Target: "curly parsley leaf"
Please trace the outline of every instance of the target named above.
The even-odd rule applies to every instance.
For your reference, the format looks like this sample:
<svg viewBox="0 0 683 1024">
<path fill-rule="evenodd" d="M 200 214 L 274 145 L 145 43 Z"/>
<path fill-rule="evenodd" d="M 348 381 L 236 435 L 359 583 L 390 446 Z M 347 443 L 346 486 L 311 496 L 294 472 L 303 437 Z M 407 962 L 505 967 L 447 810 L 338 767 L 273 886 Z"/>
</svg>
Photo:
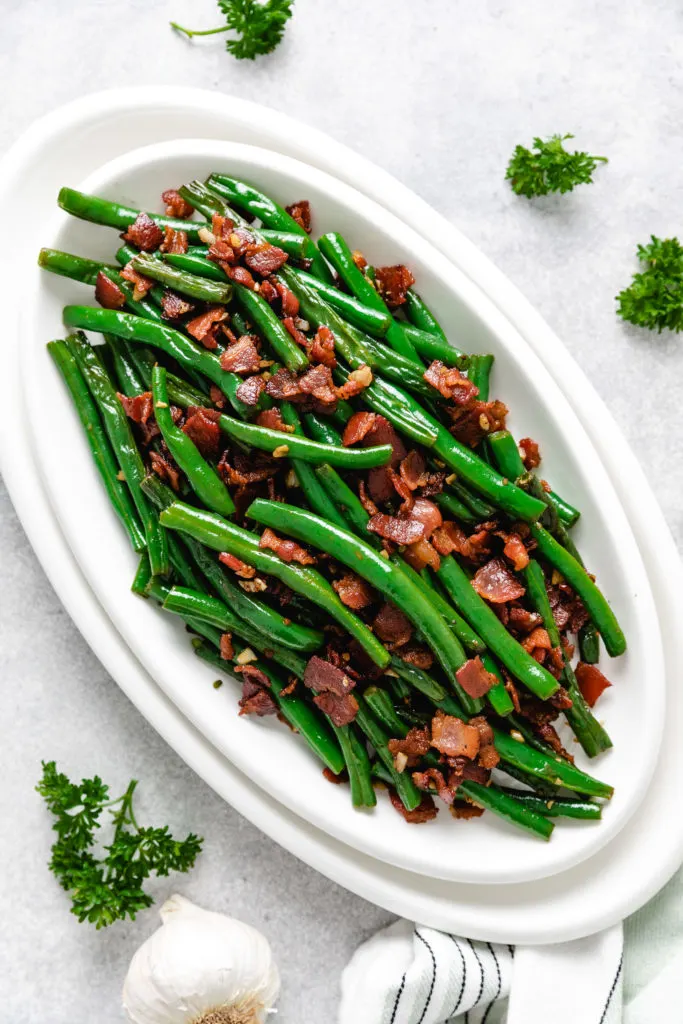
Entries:
<svg viewBox="0 0 683 1024">
<path fill-rule="evenodd" d="M 641 272 L 634 274 L 631 284 L 616 297 L 619 315 L 631 323 L 661 332 L 664 328 L 677 332 L 683 330 L 683 248 L 677 238 L 662 239 L 652 236 L 647 246 L 639 245 L 637 249 L 637 257 L 646 268 Z"/>
<path fill-rule="evenodd" d="M 42 762 L 43 775 L 36 788 L 56 819 L 53 827 L 57 834 L 49 867 L 72 898 L 72 911 L 80 921 L 88 920 L 99 929 L 127 916 L 134 918 L 138 911 L 151 905 L 153 900 L 143 889 L 143 883 L 151 874 L 166 875 L 173 870 L 185 872 L 192 867 L 204 841 L 191 833 L 183 840 L 174 839 L 167 828 L 141 828 L 136 822 L 133 811 L 133 795 L 137 784 L 134 779 L 121 797 L 110 801 L 108 787 L 96 776 L 76 784 L 57 771 L 55 762 Z M 98 858 L 94 849 L 101 813 L 106 808 L 110 809 L 114 831 L 112 841 L 103 847 L 104 856 Z"/>
<path fill-rule="evenodd" d="M 514 151 L 506 172 L 506 180 L 510 180 L 512 189 L 515 193 L 529 198 L 546 195 L 552 192 L 565 193 L 574 189 L 576 185 L 593 182 L 592 175 L 599 162 L 607 162 L 607 158 L 578 151 L 572 153 L 565 150 L 563 142 L 574 137 L 571 133 L 563 136 L 555 135 L 546 140 L 534 137 L 532 150 L 518 145 Z"/>
<path fill-rule="evenodd" d="M 258 0 L 217 0 L 218 6 L 226 21 L 226 25 L 207 30 L 189 30 L 172 21 L 171 26 L 188 37 L 210 35 L 228 31 L 236 33 L 236 37 L 226 41 L 226 50 L 238 59 L 252 59 L 272 52 L 282 40 L 287 22 L 291 16 L 293 0 L 267 0 L 263 3 Z"/>
</svg>

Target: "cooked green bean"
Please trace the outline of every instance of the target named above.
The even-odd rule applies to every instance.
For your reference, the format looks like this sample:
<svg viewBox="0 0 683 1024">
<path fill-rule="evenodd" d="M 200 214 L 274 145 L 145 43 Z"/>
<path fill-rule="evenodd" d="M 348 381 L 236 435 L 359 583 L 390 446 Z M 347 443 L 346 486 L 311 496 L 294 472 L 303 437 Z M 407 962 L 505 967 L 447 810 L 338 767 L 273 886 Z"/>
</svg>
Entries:
<svg viewBox="0 0 683 1024">
<path fill-rule="evenodd" d="M 100 261 L 85 258 L 61 251 L 43 247 L 39 252 L 38 263 L 40 267 L 58 275 L 90 285 L 95 285 L 99 272 L 105 268 L 116 270 L 115 266 L 105 264 Z"/>
<path fill-rule="evenodd" d="M 515 789 L 504 790 L 499 788 L 499 792 L 504 792 L 526 807 L 546 817 L 562 817 L 589 820 L 599 820 L 602 816 L 602 805 L 588 801 L 565 797 L 543 798 L 531 793 Z"/>
<path fill-rule="evenodd" d="M 272 349 L 278 359 L 292 372 L 304 371 L 309 365 L 309 360 L 302 348 L 298 346 L 271 307 L 259 294 L 243 285 L 235 283 L 235 297 L 237 302 L 257 333 L 261 335 Z"/>
<path fill-rule="evenodd" d="M 356 695 L 359 707 L 356 719 L 356 723 L 364 733 L 374 748 L 379 759 L 391 776 L 393 785 L 403 804 L 409 810 L 413 810 L 419 806 L 422 800 L 422 795 L 413 782 L 409 773 L 399 773 L 395 770 L 393 757 L 388 748 L 388 742 L 389 738 L 368 708 L 362 696 Z"/>
<path fill-rule="evenodd" d="M 316 464 L 324 463 L 349 469 L 364 469 L 386 464 L 390 459 L 392 450 L 390 445 L 384 445 L 362 449 L 345 448 L 322 444 L 311 440 L 306 437 L 239 421 L 223 414 L 218 422 L 222 430 L 233 439 L 255 448 L 275 453 L 277 458 L 284 455 L 309 463 Z"/>
<path fill-rule="evenodd" d="M 119 203 L 83 193 L 64 186 L 59 192 L 57 201 L 60 207 L 73 216 L 98 224 L 124 230 L 134 223 L 141 211 L 131 208 Z M 168 227 L 186 232 L 191 239 L 195 239 L 200 229 L 207 226 L 205 222 L 190 221 L 150 212 L 148 216 L 158 225 L 163 228 Z"/>
<path fill-rule="evenodd" d="M 291 268 L 292 273 L 321 296 L 349 322 L 361 330 L 380 338 L 385 336 L 393 321 L 391 315 L 363 303 L 353 296 L 326 282 L 302 270 Z"/>
<path fill-rule="evenodd" d="M 226 305 L 231 299 L 233 292 L 233 286 L 226 280 L 222 283 L 198 276 L 172 266 L 154 256 L 144 253 L 138 253 L 132 260 L 133 267 L 141 274 L 181 294 L 187 295 L 198 300 L 216 304 Z"/>
<path fill-rule="evenodd" d="M 446 335 L 437 320 L 419 295 L 411 288 L 406 292 L 406 302 L 404 308 L 409 321 L 416 327 L 425 332 L 441 338 L 445 341 L 447 341 Z"/>
<path fill-rule="evenodd" d="M 472 511 L 468 508 L 453 494 L 449 492 L 442 492 L 435 497 L 436 503 L 452 517 L 457 521 L 469 525 L 473 525 L 477 523 L 477 518 Z"/>
<path fill-rule="evenodd" d="M 300 460 L 293 458 L 291 462 L 303 494 L 310 508 L 325 519 L 342 526 L 346 526 L 346 521 L 318 477 L 317 472 L 312 466 Z M 279 406 L 284 423 L 294 428 L 294 434 L 305 437 L 297 411 L 291 403 L 285 401 Z"/>
</svg>

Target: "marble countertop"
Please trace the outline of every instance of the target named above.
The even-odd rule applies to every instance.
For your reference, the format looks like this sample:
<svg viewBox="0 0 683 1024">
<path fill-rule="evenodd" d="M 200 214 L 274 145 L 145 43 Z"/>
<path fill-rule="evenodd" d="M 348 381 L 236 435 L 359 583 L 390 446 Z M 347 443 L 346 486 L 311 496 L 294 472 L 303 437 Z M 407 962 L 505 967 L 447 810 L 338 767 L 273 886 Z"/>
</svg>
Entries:
<svg viewBox="0 0 683 1024">
<path fill-rule="evenodd" d="M 226 53 L 220 36 L 190 44 L 167 28 L 170 17 L 196 28 L 218 23 L 212 0 L 71 0 L 5 0 L 0 48 L 0 88 L 6 98 L 0 138 L 5 149 L 33 118 L 88 92 L 121 84 L 192 84 L 260 101 L 322 129 L 393 172 L 449 218 L 490 256 L 538 307 L 591 377 L 640 458 L 678 540 L 683 538 L 683 436 L 676 426 L 683 397 L 683 340 L 630 329 L 615 317 L 613 296 L 631 279 L 636 243 L 681 232 L 683 69 L 680 57 L 681 12 L 675 0 L 575 0 L 568 4 L 490 0 L 373 0 L 299 0 L 285 41 L 275 54 L 255 63 L 237 62 Z M 155 910 L 96 934 L 70 916 L 66 897 L 45 867 L 51 839 L 48 818 L 34 790 L 42 758 L 54 759 L 75 777 L 98 773 L 115 788 L 138 777 L 141 819 L 194 830 L 206 837 L 205 851 L 192 874 L 178 886 L 196 902 L 226 910 L 263 930 L 269 936 L 284 979 L 279 1018 L 284 1024 L 334 1020 L 340 971 L 356 945 L 390 918 L 387 913 L 343 890 L 294 859 L 231 810 L 181 762 L 123 696 L 77 632 L 35 559 L 0 481 L 0 676 L 2 680 L 3 784 L 0 790 L 0 858 L 4 894 L 0 949 L 3 1019 L 29 1024 L 120 1021 L 119 994 L 129 957 L 156 924 Z M 513 196 L 502 175 L 514 144 L 555 132 L 575 132 L 579 146 L 610 157 L 593 184 L 564 197 L 530 203 Z M 173 880 L 152 886 L 160 898 L 174 890 Z"/>
</svg>

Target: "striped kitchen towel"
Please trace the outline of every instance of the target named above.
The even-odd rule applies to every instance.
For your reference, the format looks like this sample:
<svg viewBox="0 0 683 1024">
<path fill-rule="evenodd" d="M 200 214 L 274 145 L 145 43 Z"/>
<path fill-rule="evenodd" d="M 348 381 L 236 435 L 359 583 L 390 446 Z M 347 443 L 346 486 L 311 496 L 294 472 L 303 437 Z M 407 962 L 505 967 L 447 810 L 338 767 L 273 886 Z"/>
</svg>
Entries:
<svg viewBox="0 0 683 1024">
<path fill-rule="evenodd" d="M 619 1024 L 622 1020 L 622 969 L 623 937 L 621 924 L 590 938 L 546 947 L 518 947 L 466 939 L 401 920 L 380 931 L 357 950 L 342 975 L 339 1024 L 550 1024 Z"/>
</svg>

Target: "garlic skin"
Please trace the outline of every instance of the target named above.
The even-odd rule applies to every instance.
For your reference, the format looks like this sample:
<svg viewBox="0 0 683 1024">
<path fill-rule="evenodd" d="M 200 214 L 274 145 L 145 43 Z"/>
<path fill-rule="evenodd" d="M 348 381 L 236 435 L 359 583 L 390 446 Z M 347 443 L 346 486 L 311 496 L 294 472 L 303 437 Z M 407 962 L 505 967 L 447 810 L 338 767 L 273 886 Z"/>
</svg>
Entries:
<svg viewBox="0 0 683 1024">
<path fill-rule="evenodd" d="M 142 944 L 133 957 L 123 986 L 123 1006 L 129 1020 L 135 1024 L 263 1024 L 279 992 L 280 980 L 267 939 L 255 929 L 223 914 L 203 910 L 181 895 L 174 895 L 160 908 L 162 926 Z"/>
</svg>

